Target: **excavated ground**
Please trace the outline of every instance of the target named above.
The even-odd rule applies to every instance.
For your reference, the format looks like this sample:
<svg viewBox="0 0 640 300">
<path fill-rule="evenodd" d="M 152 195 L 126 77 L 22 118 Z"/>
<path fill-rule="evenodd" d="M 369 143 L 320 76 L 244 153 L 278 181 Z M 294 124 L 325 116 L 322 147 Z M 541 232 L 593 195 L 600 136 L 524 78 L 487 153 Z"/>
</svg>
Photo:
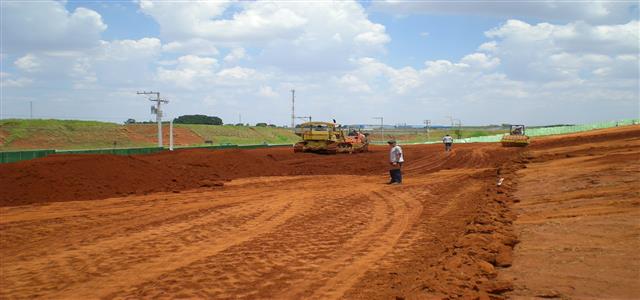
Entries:
<svg viewBox="0 0 640 300">
<path fill-rule="evenodd" d="M 513 200 L 522 200 L 520 174 L 532 159 L 522 149 L 502 148 L 495 144 L 456 145 L 453 152 L 446 155 L 440 145 L 406 147 L 405 183 L 400 186 L 387 186 L 386 147 L 374 147 L 371 153 L 333 156 L 295 153 L 285 148 L 216 151 L 192 150 L 131 157 L 100 155 L 55 156 L 0 166 L 0 269 L 0 298 L 245 298 L 313 299 L 335 298 L 366 299 L 456 297 L 499 298 L 521 290 L 523 280 L 505 275 L 514 261 L 513 246 L 521 247 L 513 223 L 523 217 L 512 213 Z M 537 141 L 532 147 L 538 156 L 567 147 L 589 151 L 591 142 L 614 144 L 636 150 L 640 127 L 629 128 Z M 495 186 L 498 178 L 504 178 L 502 186 Z"/>
</svg>

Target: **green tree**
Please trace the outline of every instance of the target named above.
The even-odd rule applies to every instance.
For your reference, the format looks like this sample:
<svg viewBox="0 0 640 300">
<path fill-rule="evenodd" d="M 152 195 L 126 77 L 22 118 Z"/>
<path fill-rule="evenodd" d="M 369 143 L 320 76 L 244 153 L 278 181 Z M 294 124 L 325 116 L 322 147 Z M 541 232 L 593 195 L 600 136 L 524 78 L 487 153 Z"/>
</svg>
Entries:
<svg viewBox="0 0 640 300">
<path fill-rule="evenodd" d="M 174 123 L 179 124 L 194 124 L 215 125 L 223 125 L 222 119 L 218 117 L 214 116 L 198 115 L 184 115 L 174 119 Z"/>
</svg>

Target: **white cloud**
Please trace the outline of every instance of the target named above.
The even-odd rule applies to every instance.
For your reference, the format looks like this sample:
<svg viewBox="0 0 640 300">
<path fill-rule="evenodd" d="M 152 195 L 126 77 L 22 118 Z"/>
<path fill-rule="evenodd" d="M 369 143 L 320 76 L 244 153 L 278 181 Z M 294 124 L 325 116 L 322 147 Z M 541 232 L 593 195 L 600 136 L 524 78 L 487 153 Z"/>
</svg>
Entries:
<svg viewBox="0 0 640 300">
<path fill-rule="evenodd" d="M 101 32 L 107 28 L 99 14 L 92 10 L 80 7 L 71 12 L 67 11 L 62 2 L 45 0 L 34 2 L 4 1 L 0 2 L 1 20 L 0 30 L 3 37 L 2 52 L 16 53 L 78 49 L 85 49 L 93 47 L 98 44 Z"/>
<path fill-rule="evenodd" d="M 231 80 L 241 80 L 250 78 L 256 74 L 256 70 L 249 68 L 245 68 L 237 66 L 237 67 L 230 68 L 224 69 L 217 73 L 217 76 L 222 79 Z"/>
<path fill-rule="evenodd" d="M 339 83 L 343 86 L 348 90 L 352 92 L 359 93 L 368 93 L 372 91 L 371 87 L 365 82 L 353 74 L 346 74 L 339 78 Z"/>
<path fill-rule="evenodd" d="M 482 44 L 478 47 L 478 51 L 482 51 L 489 52 L 489 53 L 497 51 L 497 43 L 494 41 L 490 41 L 492 42 L 487 42 Z"/>
<path fill-rule="evenodd" d="M 173 41 L 166 44 L 162 46 L 162 50 L 166 52 L 175 53 L 185 53 L 197 55 L 208 56 L 214 56 L 220 54 L 216 46 L 215 48 L 215 43 L 204 39 L 198 38 L 194 38 L 183 41 Z"/>
<path fill-rule="evenodd" d="M 261 86 L 258 92 L 258 95 L 263 97 L 274 98 L 279 96 L 279 94 L 274 91 L 271 86 Z"/>
<path fill-rule="evenodd" d="M 0 72 L 0 86 L 7 88 L 19 88 L 29 86 L 33 81 L 33 80 L 23 77 L 15 78 L 13 77 L 16 77 L 9 73 L 5 72 Z"/>
<path fill-rule="evenodd" d="M 461 63 L 469 65 L 472 67 L 483 69 L 490 69 L 494 68 L 500 64 L 500 59 L 495 57 L 490 57 L 483 53 L 474 53 L 465 56 L 461 59 Z"/>
<path fill-rule="evenodd" d="M 454 14 L 463 15 L 483 15 L 507 18 L 534 18 L 545 20 L 564 22 L 568 21 L 583 20 L 592 23 L 614 23 L 627 22 L 638 17 L 638 4 L 632 1 L 603 1 L 575 2 L 558 0 L 538 1 L 407 1 L 386 0 L 382 1 L 374 1 L 371 10 L 400 14 L 437 14 L 450 15 Z"/>
<path fill-rule="evenodd" d="M 500 59 L 501 64 L 508 75 L 512 78 L 527 80 L 541 80 L 545 81 L 562 80 L 573 78 L 587 78 L 591 75 L 606 76 L 604 75 L 631 77 L 638 77 L 637 67 L 634 71 L 617 63 L 617 67 L 627 70 L 623 72 L 605 72 L 608 65 L 619 60 L 615 57 L 622 56 L 637 59 L 640 52 L 638 33 L 640 29 L 639 21 L 633 21 L 620 25 L 606 25 L 592 26 L 583 22 L 571 23 L 564 25 L 558 25 L 543 23 L 533 25 L 517 20 L 509 20 L 503 25 L 486 32 L 486 36 L 495 40 L 482 45 L 480 50 L 488 52 Z"/>
<path fill-rule="evenodd" d="M 523 43 L 545 43 L 550 46 L 564 49 L 568 51 L 580 53 L 605 53 L 609 54 L 632 53 L 638 53 L 639 42 L 640 23 L 636 20 L 624 24 L 616 25 L 605 25 L 593 26 L 583 22 L 574 22 L 563 25 L 555 25 L 548 23 L 540 23 L 535 25 L 531 25 L 525 22 L 517 20 L 508 20 L 506 23 L 485 33 L 487 37 Z"/>
<path fill-rule="evenodd" d="M 18 68 L 24 71 L 29 73 L 38 71 L 40 67 L 41 64 L 40 60 L 34 55 L 32 54 L 28 54 L 16 60 L 14 63 Z"/>
<path fill-rule="evenodd" d="M 167 69 L 163 67 L 159 67 L 157 70 L 157 77 L 159 81 L 179 87 L 183 88 L 192 89 L 213 79 L 214 72 L 218 65 L 217 60 L 213 58 L 194 56 L 196 55 L 186 55 L 178 58 L 177 63 L 174 69 Z"/>
<path fill-rule="evenodd" d="M 174 2 L 140 1 L 141 10 L 155 19 L 160 26 L 163 37 L 170 42 L 191 39 L 200 39 L 209 41 L 218 46 L 237 48 L 257 47 L 262 50 L 255 60 L 258 64 L 275 66 L 279 68 L 310 71 L 344 68 L 350 58 L 367 54 L 380 53 L 390 40 L 384 26 L 370 21 L 363 7 L 355 1 L 323 2 L 245 2 L 239 3 L 217 2 Z M 232 16 L 227 16 L 229 12 L 233 12 Z M 237 59 L 232 55 L 229 59 Z"/>
<path fill-rule="evenodd" d="M 244 48 L 235 48 L 231 50 L 227 56 L 225 56 L 224 61 L 227 63 L 233 63 L 245 58 L 246 54 L 246 52 Z"/>
<path fill-rule="evenodd" d="M 160 40 L 156 38 L 143 38 L 138 40 L 116 40 L 108 42 L 106 41 L 101 41 L 101 45 L 97 50 L 98 54 L 97 59 L 101 60 L 116 61 L 133 61 L 139 59 L 155 58 L 160 54 L 160 50 L 162 49 Z"/>
<path fill-rule="evenodd" d="M 226 42 L 253 41 L 257 40 L 266 41 L 288 35 L 291 30 L 304 24 L 305 20 L 290 10 L 275 3 L 262 2 L 258 3 L 244 4 L 245 9 L 235 14 L 229 19 L 222 19 L 223 12 L 233 4 L 228 1 L 203 1 L 184 3 L 186 2 L 175 2 L 143 0 L 139 3 L 142 11 L 150 15 L 160 24 L 162 33 L 165 38 L 179 40 L 193 38 L 200 38 L 220 42 Z"/>
</svg>

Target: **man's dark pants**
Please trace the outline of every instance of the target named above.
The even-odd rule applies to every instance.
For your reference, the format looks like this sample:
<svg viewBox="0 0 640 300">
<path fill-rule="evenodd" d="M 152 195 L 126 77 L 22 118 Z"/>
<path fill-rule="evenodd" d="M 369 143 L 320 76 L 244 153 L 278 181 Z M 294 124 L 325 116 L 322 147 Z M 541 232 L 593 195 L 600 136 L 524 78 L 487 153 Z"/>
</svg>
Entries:
<svg viewBox="0 0 640 300">
<path fill-rule="evenodd" d="M 451 151 L 452 145 L 452 143 L 445 143 L 445 151 Z"/>
<path fill-rule="evenodd" d="M 402 183 L 402 173 L 401 171 L 402 163 L 398 163 L 395 167 L 394 165 L 392 170 L 391 168 L 389 172 L 390 173 L 391 181 L 392 182 Z"/>
</svg>

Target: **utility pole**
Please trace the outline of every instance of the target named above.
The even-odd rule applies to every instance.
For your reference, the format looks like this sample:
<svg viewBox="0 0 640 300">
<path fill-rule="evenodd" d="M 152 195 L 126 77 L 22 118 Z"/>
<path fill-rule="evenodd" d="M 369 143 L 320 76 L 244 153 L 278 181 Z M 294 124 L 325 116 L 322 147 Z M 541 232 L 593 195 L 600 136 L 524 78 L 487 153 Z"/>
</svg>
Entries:
<svg viewBox="0 0 640 300">
<path fill-rule="evenodd" d="M 30 119 L 33 119 L 33 101 L 30 101 Z"/>
<path fill-rule="evenodd" d="M 431 120 L 424 120 L 425 128 L 426 128 L 427 140 L 428 142 L 430 139 L 430 132 Z"/>
<path fill-rule="evenodd" d="M 380 122 L 381 126 L 380 128 L 381 132 L 381 141 L 384 142 L 384 126 L 383 117 L 373 117 L 373 119 L 379 119 L 381 123 Z"/>
<path fill-rule="evenodd" d="M 173 120 L 170 120 L 169 133 L 169 150 L 172 151 L 174 150 L 173 145 L 174 147 L 173 130 Z"/>
<path fill-rule="evenodd" d="M 242 116 L 243 115 L 239 114 L 239 122 L 237 123 L 242 124 Z"/>
<path fill-rule="evenodd" d="M 454 121 L 457 121 L 457 127 L 458 127 L 456 131 L 457 131 L 457 135 L 458 139 L 461 139 L 461 120 L 457 119 Z"/>
<path fill-rule="evenodd" d="M 163 147 L 162 124 L 162 117 L 163 113 L 161 107 L 161 103 L 168 103 L 169 101 L 165 99 L 160 99 L 160 92 L 156 92 L 150 91 L 148 92 L 145 91 L 141 92 L 137 92 L 138 95 L 156 95 L 155 99 L 149 97 L 149 101 L 156 102 L 156 107 L 152 106 L 151 110 L 152 114 L 156 114 L 156 119 L 158 126 L 158 147 Z"/>
<path fill-rule="evenodd" d="M 292 105 L 291 122 L 291 126 L 292 130 L 295 130 L 295 90 L 293 89 L 291 90 L 292 96 Z"/>
</svg>

